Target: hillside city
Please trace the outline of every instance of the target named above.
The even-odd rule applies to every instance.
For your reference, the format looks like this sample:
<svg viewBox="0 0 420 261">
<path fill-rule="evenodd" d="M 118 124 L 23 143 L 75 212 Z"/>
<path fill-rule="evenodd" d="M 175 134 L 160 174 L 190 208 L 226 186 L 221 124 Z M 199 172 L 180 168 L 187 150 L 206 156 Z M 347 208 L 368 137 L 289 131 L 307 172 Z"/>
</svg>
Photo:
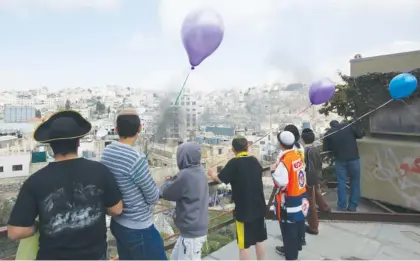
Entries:
<svg viewBox="0 0 420 261">
<path fill-rule="evenodd" d="M 36 143 L 31 137 L 36 126 L 53 113 L 62 110 L 71 109 L 77 111 L 92 123 L 93 127 L 91 134 L 82 139 L 79 151 L 80 156 L 98 161 L 105 146 L 117 138 L 114 132 L 115 115 L 124 108 L 136 108 L 142 122 L 142 134 L 136 146 L 137 150 L 146 154 L 153 177 L 158 185 L 162 184 L 164 176 L 176 174 L 178 170 L 175 159 L 176 147 L 179 142 L 192 140 L 201 143 L 203 148 L 202 166 L 220 169 L 230 157 L 230 140 L 237 134 L 245 135 L 251 142 L 258 141 L 250 152 L 259 159 L 263 165 L 271 164 L 276 155 L 276 139 L 272 138 L 284 124 L 293 123 L 301 127 L 311 126 L 319 135 L 323 132 L 332 118 L 318 115 L 317 108 L 311 108 L 301 113 L 304 108 L 308 107 L 308 86 L 299 83 L 286 85 L 278 84 L 217 91 L 207 93 L 185 89 L 176 102 L 177 92 L 152 91 L 116 86 L 109 86 L 85 89 L 81 88 L 70 88 L 53 92 L 46 87 L 24 91 L 3 91 L 0 96 L 0 144 L 2 157 L 7 159 L 1 168 L 0 191 L 0 225 L 5 225 L 19 189 L 25 178 L 53 160 L 52 151 L 47 145 Z M 231 188 L 224 186 L 210 190 L 210 208 L 228 210 L 234 207 L 225 197 Z M 173 221 L 170 217 L 170 212 L 157 209 L 161 214 L 154 215 L 155 223 L 163 235 L 173 234 Z M 210 241 L 212 251 L 229 242 L 235 237 L 230 227 L 214 235 L 215 239 Z M 272 189 L 271 178 L 265 176 L 266 196 L 268 199 Z M 13 253 L 14 245 L 9 246 Z"/>
</svg>

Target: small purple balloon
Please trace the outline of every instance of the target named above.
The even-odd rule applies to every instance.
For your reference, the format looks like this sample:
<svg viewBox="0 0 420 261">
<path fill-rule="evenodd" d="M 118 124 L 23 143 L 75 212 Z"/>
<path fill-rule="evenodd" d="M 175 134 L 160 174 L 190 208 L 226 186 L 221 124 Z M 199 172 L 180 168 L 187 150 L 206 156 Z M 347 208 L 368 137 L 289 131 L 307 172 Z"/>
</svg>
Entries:
<svg viewBox="0 0 420 261">
<path fill-rule="evenodd" d="M 326 78 L 323 79 L 318 81 L 313 82 L 310 87 L 309 92 L 309 98 L 312 105 L 317 105 L 322 104 L 330 100 L 333 96 L 335 92 L 335 85 L 330 79 Z"/>
<path fill-rule="evenodd" d="M 181 33 L 183 44 L 189 58 L 189 61 L 192 67 L 198 66 L 204 60 L 212 54 L 220 45 L 223 39 L 224 33 L 224 27 L 222 19 L 218 13 L 211 9 L 202 9 L 191 12 L 187 15 L 183 23 Z"/>
</svg>

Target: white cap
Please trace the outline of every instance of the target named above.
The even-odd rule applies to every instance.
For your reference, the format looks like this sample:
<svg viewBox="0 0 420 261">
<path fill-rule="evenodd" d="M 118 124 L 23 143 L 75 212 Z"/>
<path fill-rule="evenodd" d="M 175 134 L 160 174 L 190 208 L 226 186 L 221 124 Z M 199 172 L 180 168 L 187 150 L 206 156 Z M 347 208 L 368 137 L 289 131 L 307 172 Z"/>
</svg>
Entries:
<svg viewBox="0 0 420 261">
<path fill-rule="evenodd" d="M 295 138 L 293 134 L 291 132 L 287 131 L 284 131 L 280 133 L 279 137 L 280 143 L 284 145 L 289 146 L 293 145 L 295 142 Z"/>
</svg>

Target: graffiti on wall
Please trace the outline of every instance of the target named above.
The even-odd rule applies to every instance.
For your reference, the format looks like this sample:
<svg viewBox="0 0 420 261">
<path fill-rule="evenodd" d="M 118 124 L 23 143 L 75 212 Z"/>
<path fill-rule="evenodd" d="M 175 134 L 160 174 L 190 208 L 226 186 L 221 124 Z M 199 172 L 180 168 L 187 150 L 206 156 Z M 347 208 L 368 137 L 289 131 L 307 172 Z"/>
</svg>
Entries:
<svg viewBox="0 0 420 261">
<path fill-rule="evenodd" d="M 420 211 L 420 148 L 417 149 L 404 146 L 387 145 L 383 144 L 363 144 L 360 148 L 362 163 L 362 196 Z"/>
</svg>

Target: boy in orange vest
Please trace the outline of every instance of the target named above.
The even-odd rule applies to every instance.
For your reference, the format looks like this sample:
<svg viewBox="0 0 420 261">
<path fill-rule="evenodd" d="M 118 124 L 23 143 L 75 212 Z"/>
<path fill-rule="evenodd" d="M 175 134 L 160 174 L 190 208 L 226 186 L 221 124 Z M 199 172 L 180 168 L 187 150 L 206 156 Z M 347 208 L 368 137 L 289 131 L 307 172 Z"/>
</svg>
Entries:
<svg viewBox="0 0 420 261">
<path fill-rule="evenodd" d="M 301 241 L 300 224 L 304 221 L 308 211 L 309 204 L 306 198 L 306 177 L 303 160 L 297 151 L 293 149 L 295 138 L 291 132 L 287 131 L 283 131 L 277 136 L 283 153 L 280 159 L 277 167 L 273 174 L 273 180 L 278 188 L 275 199 L 275 208 L 277 217 L 279 221 L 284 245 L 283 247 L 279 246 L 276 247 L 276 252 L 281 255 L 284 255 L 286 260 L 298 260 L 298 253 L 301 248 Z"/>
</svg>

